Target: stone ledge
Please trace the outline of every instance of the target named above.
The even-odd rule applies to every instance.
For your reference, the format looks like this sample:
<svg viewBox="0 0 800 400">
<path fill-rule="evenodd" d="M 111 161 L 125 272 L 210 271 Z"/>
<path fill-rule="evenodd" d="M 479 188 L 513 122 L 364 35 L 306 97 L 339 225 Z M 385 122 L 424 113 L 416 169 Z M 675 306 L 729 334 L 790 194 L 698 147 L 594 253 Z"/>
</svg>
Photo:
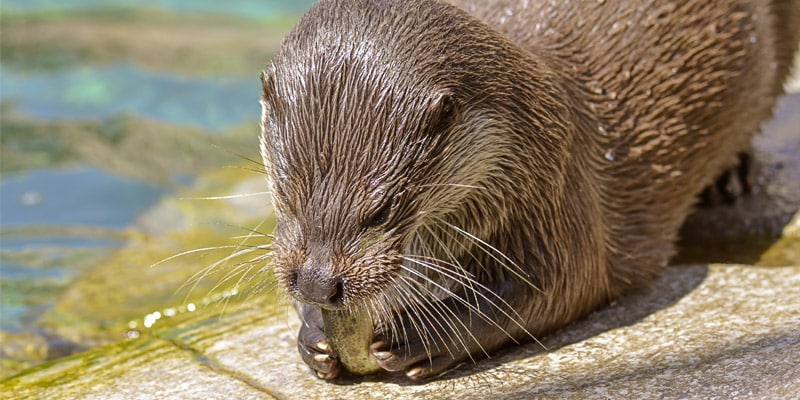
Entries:
<svg viewBox="0 0 800 400">
<path fill-rule="evenodd" d="M 800 266 L 768 268 L 745 266 L 672 266 L 648 289 L 628 297 L 543 340 L 549 352 L 534 344 L 519 347 L 474 365 L 466 365 L 434 382 L 413 385 L 400 377 L 383 375 L 333 383 L 317 379 L 298 358 L 295 339 L 299 322 L 287 305 L 267 312 L 256 303 L 222 317 L 199 319 L 157 332 L 161 339 L 146 337 L 96 349 L 56 362 L 3 382 L 3 390 L 14 398 L 40 397 L 45 398 L 130 398 L 147 399 L 176 398 L 397 399 L 478 399 L 487 398 L 526 399 L 535 397 L 584 398 L 608 397 L 617 398 L 793 398 L 800 389 Z"/>
</svg>

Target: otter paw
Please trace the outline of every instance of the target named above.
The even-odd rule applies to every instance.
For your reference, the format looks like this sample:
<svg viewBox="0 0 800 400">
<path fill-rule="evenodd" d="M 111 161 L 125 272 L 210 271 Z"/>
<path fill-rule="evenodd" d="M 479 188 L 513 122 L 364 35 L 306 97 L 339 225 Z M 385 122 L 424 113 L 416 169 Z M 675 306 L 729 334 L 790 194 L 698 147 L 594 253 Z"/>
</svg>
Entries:
<svg viewBox="0 0 800 400">
<path fill-rule="evenodd" d="M 738 198 L 751 192 L 753 187 L 752 178 L 752 167 L 751 156 L 747 153 L 739 153 L 739 164 L 725 171 L 716 179 L 714 183 L 706 188 L 701 195 L 701 205 L 710 206 L 733 203 Z"/>
<path fill-rule="evenodd" d="M 316 374 L 319 378 L 328 380 L 333 379 L 339 376 L 341 370 L 341 366 L 338 359 L 334 356 L 332 347 L 329 344 L 326 336 L 320 327 L 304 324 L 301 328 L 298 337 L 298 349 L 302 359 Z"/>
<path fill-rule="evenodd" d="M 408 378 L 414 380 L 421 380 L 439 375 L 455 367 L 461 363 L 455 356 L 446 351 L 441 352 L 439 346 L 432 344 L 430 349 L 426 348 L 421 341 L 415 341 L 411 343 L 387 345 L 383 340 L 379 340 L 370 345 L 370 350 L 382 369 L 389 371 L 403 371 Z"/>
</svg>

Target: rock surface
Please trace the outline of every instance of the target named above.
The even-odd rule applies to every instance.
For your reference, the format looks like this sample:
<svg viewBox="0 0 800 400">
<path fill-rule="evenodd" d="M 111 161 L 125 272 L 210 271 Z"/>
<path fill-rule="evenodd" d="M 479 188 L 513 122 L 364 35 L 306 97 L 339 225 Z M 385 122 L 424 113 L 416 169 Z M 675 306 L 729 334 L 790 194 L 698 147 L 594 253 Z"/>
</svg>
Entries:
<svg viewBox="0 0 800 400">
<path fill-rule="evenodd" d="M 671 267 L 650 289 L 624 299 L 543 340 L 548 352 L 531 343 L 424 384 L 411 384 L 399 376 L 381 376 L 331 383 L 315 378 L 296 354 L 295 333 L 300 323 L 288 307 L 258 307 L 258 301 L 218 318 L 198 319 L 133 340 L 98 348 L 42 367 L 3 382 L 3 391 L 11 398 L 127 398 L 150 399 L 175 398 L 258 398 L 457 399 L 557 397 L 562 398 L 685 398 L 689 397 L 748 398 L 791 398 L 800 392 L 800 285 L 800 266 L 775 268 L 721 265 Z"/>
</svg>

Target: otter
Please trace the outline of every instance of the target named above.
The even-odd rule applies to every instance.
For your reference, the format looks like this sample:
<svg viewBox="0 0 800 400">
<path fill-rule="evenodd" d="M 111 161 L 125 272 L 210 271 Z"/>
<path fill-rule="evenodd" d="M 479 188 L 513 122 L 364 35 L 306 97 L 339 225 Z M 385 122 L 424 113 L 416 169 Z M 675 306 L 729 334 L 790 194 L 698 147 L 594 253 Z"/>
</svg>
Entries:
<svg viewBox="0 0 800 400">
<path fill-rule="evenodd" d="M 697 202 L 698 194 L 726 170 L 732 169 L 763 121 L 770 117 L 800 38 L 800 2 L 796 0 L 644 1 L 543 1 L 323 0 L 310 9 L 283 41 L 281 49 L 262 73 L 261 148 L 277 220 L 272 241 L 272 266 L 276 279 L 294 301 L 303 322 L 297 343 L 302 359 L 323 379 L 337 378 L 343 369 L 323 330 L 322 310 L 368 314 L 374 328 L 370 351 L 381 370 L 402 372 L 414 381 L 436 376 L 466 361 L 475 361 L 509 345 L 535 340 L 650 282 L 670 260 L 681 224 Z"/>
</svg>

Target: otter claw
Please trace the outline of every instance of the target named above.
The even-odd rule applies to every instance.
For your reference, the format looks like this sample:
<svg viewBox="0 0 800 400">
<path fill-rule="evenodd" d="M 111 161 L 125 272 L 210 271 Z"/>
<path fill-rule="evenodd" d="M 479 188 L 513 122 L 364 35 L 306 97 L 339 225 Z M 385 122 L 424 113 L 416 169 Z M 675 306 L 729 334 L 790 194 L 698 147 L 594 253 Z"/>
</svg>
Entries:
<svg viewBox="0 0 800 400">
<path fill-rule="evenodd" d="M 333 379 L 337 377 L 338 373 L 324 373 L 320 371 L 316 371 L 316 376 L 317 374 L 318 378 L 328 380 Z"/>
<path fill-rule="evenodd" d="M 420 367 L 416 367 L 410 369 L 406 371 L 406 376 L 413 379 L 420 375 L 423 371 L 424 370 Z"/>
<path fill-rule="evenodd" d="M 315 347 L 312 346 L 305 348 L 300 343 L 300 354 L 307 365 L 315 372 L 317 376 L 323 379 L 334 379 L 339 375 L 341 367 L 338 360 L 328 353 L 318 353 Z"/>
<path fill-rule="evenodd" d="M 329 346 L 326 342 L 320 341 L 318 342 L 316 342 L 315 345 L 319 351 L 328 352 L 329 350 Z"/>
<path fill-rule="evenodd" d="M 370 346 L 370 351 L 373 353 L 379 352 L 381 348 L 382 348 L 385 346 L 385 342 L 383 341 L 379 341 L 372 343 Z"/>
<path fill-rule="evenodd" d="M 302 359 L 319 378 L 328 380 L 333 379 L 339 376 L 341 369 L 340 363 L 333 353 L 333 349 L 329 344 L 326 336 L 322 329 L 322 320 L 318 309 L 305 306 L 301 308 L 303 319 L 305 323 L 301 327 L 298 336 L 298 349 Z"/>
<path fill-rule="evenodd" d="M 377 341 L 370 345 L 370 351 L 373 357 L 380 361 L 386 360 L 393 356 L 392 352 L 382 350 L 385 346 L 385 341 Z"/>
</svg>

